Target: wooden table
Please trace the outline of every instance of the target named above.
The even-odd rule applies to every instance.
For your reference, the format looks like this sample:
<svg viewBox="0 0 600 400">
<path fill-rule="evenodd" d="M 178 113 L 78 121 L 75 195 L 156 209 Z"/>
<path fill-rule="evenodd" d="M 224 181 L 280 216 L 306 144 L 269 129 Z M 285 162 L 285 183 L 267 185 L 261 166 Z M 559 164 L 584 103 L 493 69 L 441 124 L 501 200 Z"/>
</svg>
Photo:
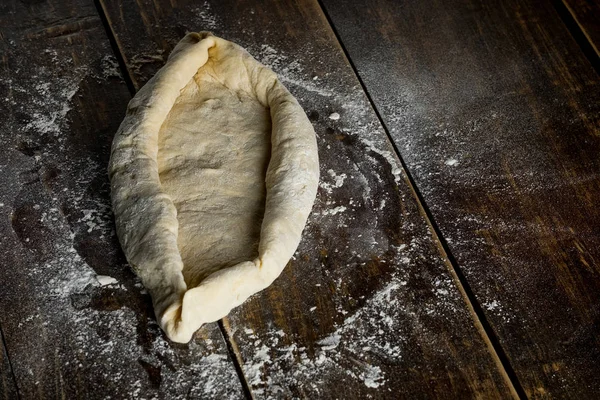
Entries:
<svg viewBox="0 0 600 400">
<path fill-rule="evenodd" d="M 4 116 L 0 129 L 0 334 L 0 392 L 2 398 L 163 399 L 195 398 L 454 399 L 476 398 L 597 399 L 600 386 L 600 5 L 592 0 L 487 0 L 358 1 L 324 0 L 240 1 L 92 0 L 8 1 L 0 4 L 0 115 Z M 149 296 L 128 267 L 115 236 L 106 170 L 111 141 L 132 95 L 162 66 L 175 43 L 188 31 L 209 30 L 246 48 L 254 57 L 274 69 L 303 106 L 317 132 L 322 176 L 317 201 L 296 255 L 273 286 L 255 296 L 220 322 L 203 326 L 187 346 L 168 342 L 154 319 Z"/>
</svg>

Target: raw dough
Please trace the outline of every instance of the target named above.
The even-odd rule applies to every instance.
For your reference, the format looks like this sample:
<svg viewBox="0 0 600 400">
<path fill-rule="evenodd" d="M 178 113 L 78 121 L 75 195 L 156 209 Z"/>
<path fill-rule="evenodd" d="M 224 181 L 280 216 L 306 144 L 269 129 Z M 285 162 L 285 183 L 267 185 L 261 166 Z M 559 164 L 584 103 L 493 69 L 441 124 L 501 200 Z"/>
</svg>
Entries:
<svg viewBox="0 0 600 400">
<path fill-rule="evenodd" d="M 273 72 L 256 61 L 244 50 L 235 44 L 204 32 L 187 34 L 175 48 L 166 64 L 137 94 L 129 103 L 127 114 L 114 139 L 109 169 L 117 232 L 128 261 L 152 296 L 155 312 L 160 325 L 170 339 L 177 342 L 187 342 L 202 324 L 218 320 L 253 294 L 267 287 L 277 278 L 295 251 L 316 195 L 319 175 L 317 147 L 313 128 L 299 104 L 279 81 Z"/>
</svg>

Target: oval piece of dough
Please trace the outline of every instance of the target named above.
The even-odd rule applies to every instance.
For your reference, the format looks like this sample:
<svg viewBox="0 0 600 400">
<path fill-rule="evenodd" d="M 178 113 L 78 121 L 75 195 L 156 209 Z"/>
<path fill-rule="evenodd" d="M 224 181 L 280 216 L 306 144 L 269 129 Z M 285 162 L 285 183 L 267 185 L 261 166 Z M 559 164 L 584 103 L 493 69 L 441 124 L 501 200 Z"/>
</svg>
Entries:
<svg viewBox="0 0 600 400">
<path fill-rule="evenodd" d="M 126 116 L 113 141 L 109 171 L 117 233 L 128 261 L 152 296 L 155 313 L 162 328 L 170 339 L 177 342 L 187 342 L 202 324 L 218 320 L 253 294 L 267 287 L 278 277 L 296 249 L 316 195 L 319 173 L 317 148 L 314 130 L 299 104 L 279 81 L 273 72 L 256 61 L 243 49 L 235 44 L 204 32 L 187 34 L 175 48 L 166 64 L 136 95 L 129 104 Z"/>
</svg>

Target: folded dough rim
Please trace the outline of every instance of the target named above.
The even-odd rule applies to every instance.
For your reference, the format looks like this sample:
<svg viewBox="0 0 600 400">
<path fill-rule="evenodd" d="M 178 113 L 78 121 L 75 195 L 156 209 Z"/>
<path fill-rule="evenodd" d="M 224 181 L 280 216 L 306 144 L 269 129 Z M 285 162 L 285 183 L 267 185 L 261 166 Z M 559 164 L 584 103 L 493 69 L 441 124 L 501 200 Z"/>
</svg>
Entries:
<svg viewBox="0 0 600 400">
<path fill-rule="evenodd" d="M 176 342 L 188 342 L 194 333 L 202 324 L 220 319 L 250 296 L 267 287 L 278 277 L 296 249 L 316 195 L 319 176 L 317 145 L 313 127 L 297 101 L 278 80 L 273 72 L 256 61 L 241 47 L 205 32 L 187 34 L 173 50 L 166 64 L 130 101 L 126 116 L 114 138 L 109 165 L 112 201 L 118 236 L 128 261 L 152 297 L 155 313 L 160 325 L 170 339 Z M 182 274 L 183 265 L 177 244 L 178 225 L 176 208 L 168 195 L 162 191 L 158 170 L 158 135 L 162 124 L 182 90 L 209 58 L 209 49 L 216 46 L 224 56 L 241 56 L 240 71 L 246 73 L 257 98 L 270 108 L 272 124 L 271 141 L 271 157 L 267 171 L 265 212 L 261 228 L 258 258 L 214 272 L 193 288 L 187 287 Z"/>
</svg>

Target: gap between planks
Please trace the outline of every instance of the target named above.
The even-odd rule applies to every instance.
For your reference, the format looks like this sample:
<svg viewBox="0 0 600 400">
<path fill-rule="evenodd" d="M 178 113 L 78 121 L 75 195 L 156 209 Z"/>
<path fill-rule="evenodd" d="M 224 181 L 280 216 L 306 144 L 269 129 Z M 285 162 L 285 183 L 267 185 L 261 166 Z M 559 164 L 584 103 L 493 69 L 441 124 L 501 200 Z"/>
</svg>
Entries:
<svg viewBox="0 0 600 400">
<path fill-rule="evenodd" d="M 225 339 L 230 356 L 233 361 L 236 371 L 241 382 L 243 391 L 248 400 L 255 400 L 249 384 L 242 369 L 243 361 L 238 347 L 231 333 L 231 330 L 228 318 L 226 317 L 218 321 L 218 325 L 222 335 Z"/>
<path fill-rule="evenodd" d="M 112 50 L 114 55 L 117 60 L 122 76 L 131 95 L 133 97 L 137 91 L 135 83 L 126 64 L 125 59 L 121 51 L 121 47 L 119 42 L 111 27 L 111 24 L 108 18 L 108 14 L 100 0 L 94 0 L 94 4 L 108 38 Z"/>
<path fill-rule="evenodd" d="M 594 42 L 587 32 L 584 26 L 579 21 L 577 17 L 577 13 L 573 10 L 565 0 L 553 0 L 552 3 L 561 20 L 562 20 L 571 36 L 578 45 L 596 72 L 600 75 L 600 49 L 597 48 Z"/>
<path fill-rule="evenodd" d="M 132 97 L 137 93 L 137 85 L 134 81 L 126 64 L 121 47 L 109 21 L 108 14 L 100 0 L 93 0 L 107 35 L 113 52 L 118 62 L 120 70 Z M 243 370 L 243 361 L 239 350 L 230 332 L 230 326 L 226 317 L 217 322 L 219 329 L 227 347 L 228 352 L 240 381 L 244 395 L 249 400 L 255 400 Z"/>
<path fill-rule="evenodd" d="M 10 376 L 11 376 L 14 387 L 16 394 L 18 400 L 20 400 L 21 396 L 19 388 L 12 364 L 3 332 L 0 326 L 0 344 L 3 348 L 0 351 L 3 351 L 5 355 L 8 366 Z"/>
<path fill-rule="evenodd" d="M 350 56 L 326 9 L 321 0 L 317 0 L 321 10 L 341 49 L 347 61 L 360 84 L 362 89 L 386 134 L 388 141 L 405 173 L 405 179 L 417 202 L 420 211 L 426 221 L 444 259 L 451 275 L 468 308 L 476 327 L 487 346 L 489 351 L 506 383 L 514 399 L 527 399 L 527 396 L 498 338 L 486 317 L 483 310 L 451 251 L 434 218 L 398 149 L 392 140 L 389 130 L 381 116 L 368 90 Z"/>
</svg>

